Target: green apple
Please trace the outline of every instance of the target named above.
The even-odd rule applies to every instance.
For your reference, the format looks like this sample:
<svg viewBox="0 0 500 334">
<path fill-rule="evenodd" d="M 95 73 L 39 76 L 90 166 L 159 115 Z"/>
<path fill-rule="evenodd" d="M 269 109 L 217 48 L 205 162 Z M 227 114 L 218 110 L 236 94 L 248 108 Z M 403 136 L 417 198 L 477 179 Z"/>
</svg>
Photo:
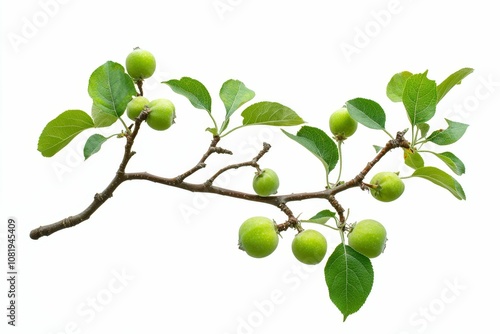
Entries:
<svg viewBox="0 0 500 334">
<path fill-rule="evenodd" d="M 375 174 L 370 183 L 374 187 L 370 188 L 371 195 L 375 198 L 380 201 L 386 202 L 390 202 L 395 200 L 403 194 L 405 187 L 404 183 L 396 173 L 390 172 L 382 172 Z"/>
<path fill-rule="evenodd" d="M 175 115 L 175 107 L 171 101 L 167 99 L 157 99 L 152 101 L 148 104 L 150 111 L 146 119 L 147 124 L 153 129 L 160 131 L 166 130 L 174 123 Z"/>
<path fill-rule="evenodd" d="M 239 229 L 239 248 L 252 257 L 258 258 L 262 258 L 267 256 L 274 252 L 278 245 L 279 239 L 276 225 L 274 221 L 266 217 L 256 216 L 248 219 L 243 222 Z"/>
<path fill-rule="evenodd" d="M 126 112 L 128 117 L 132 120 L 135 120 L 144 109 L 149 103 L 148 99 L 142 96 L 138 96 L 134 98 L 127 104 Z"/>
<path fill-rule="evenodd" d="M 301 262 L 305 264 L 314 265 L 320 263 L 323 259 L 326 254 L 327 250 L 327 241 L 325 237 L 319 232 L 315 230 L 310 229 L 308 230 L 304 230 L 298 233 L 294 238 L 292 242 L 292 251 L 295 257 Z"/>
<path fill-rule="evenodd" d="M 358 122 L 351 117 L 346 107 L 344 107 L 337 110 L 331 114 L 329 121 L 329 126 L 332 133 L 339 141 L 344 140 L 353 135 L 357 131 Z"/>
<path fill-rule="evenodd" d="M 348 244 L 356 251 L 370 258 L 374 258 L 380 255 L 384 251 L 387 238 L 386 230 L 382 224 L 377 221 L 370 219 L 366 219 L 356 223 L 348 235 Z"/>
<path fill-rule="evenodd" d="M 136 48 L 130 53 L 129 53 L 126 59 L 126 69 L 128 73 L 133 79 L 138 80 L 142 80 L 151 77 L 155 71 L 156 67 L 156 62 L 155 58 L 151 52 L 137 48 Z"/>
<path fill-rule="evenodd" d="M 276 193 L 279 186 L 279 179 L 277 174 L 271 169 L 266 168 L 256 173 L 253 180 L 253 188 L 256 193 L 260 196 L 269 196 Z"/>
</svg>

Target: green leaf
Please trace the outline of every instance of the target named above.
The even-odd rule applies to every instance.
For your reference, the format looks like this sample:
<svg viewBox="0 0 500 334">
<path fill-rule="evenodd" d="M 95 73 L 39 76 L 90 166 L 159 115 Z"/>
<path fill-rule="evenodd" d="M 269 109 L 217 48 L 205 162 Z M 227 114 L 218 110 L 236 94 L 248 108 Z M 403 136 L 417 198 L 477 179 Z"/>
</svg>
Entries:
<svg viewBox="0 0 500 334">
<path fill-rule="evenodd" d="M 95 127 L 99 128 L 102 127 L 107 127 L 115 123 L 118 119 L 119 118 L 115 116 L 108 113 L 104 112 L 94 103 L 92 106 L 91 114 L 94 121 Z"/>
<path fill-rule="evenodd" d="M 94 134 L 88 138 L 86 143 L 84 147 L 84 156 L 85 160 L 89 158 L 92 155 L 98 152 L 101 148 L 101 146 L 108 138 L 105 137 L 99 134 Z"/>
<path fill-rule="evenodd" d="M 462 187 L 454 178 L 445 172 L 435 167 L 428 166 L 416 169 L 411 176 L 414 177 L 420 177 L 428 180 L 452 193 L 457 199 L 461 200 L 465 200 L 466 196 Z"/>
<path fill-rule="evenodd" d="M 474 71 L 472 68 L 462 68 L 449 76 L 441 83 L 437 86 L 437 102 L 438 102 L 456 85 L 460 84 L 462 80 Z"/>
<path fill-rule="evenodd" d="M 308 222 L 320 224 L 326 224 L 329 219 L 334 218 L 336 214 L 330 210 L 326 209 L 319 212 L 312 217 L 306 220 L 301 220 L 304 222 Z"/>
<path fill-rule="evenodd" d="M 431 80 L 427 78 L 427 72 L 420 74 L 415 74 L 408 78 L 404 87 L 402 100 L 411 124 L 415 125 L 429 121 L 434 115 L 436 111 L 437 97 L 437 90 L 435 81 Z"/>
<path fill-rule="evenodd" d="M 166 84 L 175 92 L 186 97 L 191 103 L 195 108 L 206 110 L 207 112 L 211 113 L 211 108 L 212 100 L 210 95 L 208 91 L 204 85 L 200 82 L 194 79 L 187 77 L 182 77 L 180 80 L 174 79 L 164 82 L 162 82 Z"/>
<path fill-rule="evenodd" d="M 417 124 L 417 127 L 420 132 L 422 137 L 426 137 L 428 132 L 430 128 L 429 124 L 425 123 L 421 123 Z"/>
<path fill-rule="evenodd" d="M 396 102 L 401 102 L 403 94 L 404 87 L 408 78 L 413 74 L 407 71 L 403 71 L 394 75 L 390 80 L 387 86 L 386 90 L 386 94 L 391 101 Z"/>
<path fill-rule="evenodd" d="M 93 72 L 89 79 L 88 92 L 93 101 L 94 105 L 101 111 L 117 118 L 121 116 L 125 112 L 128 102 L 137 94 L 134 83 L 130 76 L 126 74 L 122 65 L 114 62 L 108 61 Z"/>
<path fill-rule="evenodd" d="M 445 152 L 439 153 L 428 151 L 428 152 L 433 154 L 445 163 L 455 174 L 460 175 L 464 174 L 465 172 L 465 166 L 464 164 L 457 156 L 450 152 Z"/>
<path fill-rule="evenodd" d="M 362 307 L 371 291 L 373 285 L 374 275 L 373 268 L 370 259 L 363 255 L 355 251 L 349 246 L 341 243 L 336 248 L 328 260 L 325 266 L 325 278 L 331 300 L 341 312 L 344 316 L 344 322 L 349 315 L 356 312 Z"/>
<path fill-rule="evenodd" d="M 424 166 L 424 161 L 420 154 L 415 150 L 411 149 L 404 149 L 404 160 L 406 165 L 414 169 L 416 169 Z"/>
<path fill-rule="evenodd" d="M 219 95 L 224 104 L 226 111 L 226 115 L 225 120 L 221 127 L 221 132 L 224 131 L 229 123 L 229 120 L 232 114 L 241 106 L 249 101 L 254 98 L 255 94 L 252 90 L 248 89 L 241 81 L 230 79 L 223 84 L 220 91 Z"/>
<path fill-rule="evenodd" d="M 382 146 L 374 145 L 373 146 L 377 154 L 383 147 Z"/>
<path fill-rule="evenodd" d="M 38 149 L 44 157 L 51 157 L 61 150 L 63 148 L 75 137 L 84 130 L 94 127 L 93 119 L 86 113 L 80 110 L 67 110 L 48 123 L 43 130 L 39 138 L 38 145 Z"/>
<path fill-rule="evenodd" d="M 218 135 L 217 129 L 212 127 L 209 127 L 204 130 L 210 133 L 214 136 Z"/>
<path fill-rule="evenodd" d="M 337 146 L 331 137 L 330 137 L 322 130 L 314 127 L 304 126 L 297 132 L 297 136 L 282 130 L 288 137 L 305 147 L 307 149 L 321 161 L 328 175 L 335 167 L 339 159 L 339 155 Z"/>
<path fill-rule="evenodd" d="M 444 130 L 437 130 L 431 133 L 427 140 L 439 145 L 448 145 L 454 143 L 460 139 L 463 135 L 467 129 L 468 125 L 463 123 L 451 121 L 452 120 L 445 119 L 448 124 L 448 128 Z"/>
<path fill-rule="evenodd" d="M 374 129 L 383 130 L 385 127 L 386 116 L 384 111 L 380 105 L 376 102 L 368 99 L 362 98 L 356 98 L 346 102 L 346 106 L 348 110 L 351 117 L 360 123 L 364 125 L 369 128 Z"/>
<path fill-rule="evenodd" d="M 258 102 L 247 107 L 242 113 L 244 126 L 251 125 L 259 125 L 282 126 L 290 126 L 299 125 L 304 123 L 303 119 L 291 109 L 276 102 Z"/>
</svg>

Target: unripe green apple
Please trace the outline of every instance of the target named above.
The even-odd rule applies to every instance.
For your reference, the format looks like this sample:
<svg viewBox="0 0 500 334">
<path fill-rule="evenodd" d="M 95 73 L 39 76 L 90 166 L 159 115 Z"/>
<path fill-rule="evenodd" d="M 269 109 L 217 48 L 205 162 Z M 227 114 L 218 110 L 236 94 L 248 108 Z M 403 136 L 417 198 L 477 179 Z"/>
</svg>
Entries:
<svg viewBox="0 0 500 334">
<path fill-rule="evenodd" d="M 315 230 L 309 229 L 311 230 L 304 230 L 298 233 L 294 238 L 292 242 L 292 251 L 295 257 L 301 262 L 305 264 L 314 265 L 320 263 L 323 259 L 326 254 L 327 250 L 327 241 L 325 237 L 319 232 Z"/>
<path fill-rule="evenodd" d="M 382 172 L 375 174 L 370 183 L 372 185 L 376 187 L 370 189 L 371 195 L 378 200 L 385 202 L 393 201 L 400 197 L 403 194 L 405 187 L 404 183 L 396 173 L 390 172 Z"/>
<path fill-rule="evenodd" d="M 357 131 L 358 122 L 351 117 L 346 107 L 344 107 L 337 110 L 331 114 L 329 121 L 329 126 L 332 133 L 338 140 L 344 140 L 353 135 Z"/>
<path fill-rule="evenodd" d="M 135 120 L 144 109 L 149 103 L 148 99 L 142 96 L 138 96 L 134 98 L 127 104 L 126 112 L 127 110 L 127 115 L 131 120 Z"/>
<path fill-rule="evenodd" d="M 250 218 L 243 222 L 239 229 L 239 248 L 252 257 L 258 258 L 262 258 L 267 256 L 274 252 L 278 245 L 279 239 L 276 225 L 274 221 L 266 217 L 258 216 Z"/>
<path fill-rule="evenodd" d="M 154 55 L 148 51 L 139 48 L 135 48 L 131 53 L 129 53 L 126 59 L 126 69 L 128 73 L 133 79 L 138 80 L 142 80 L 151 77 L 155 71 L 156 67 L 156 61 Z"/>
<path fill-rule="evenodd" d="M 276 193 L 279 186 L 279 179 L 277 174 L 271 169 L 266 168 L 256 173 L 253 180 L 253 188 L 256 193 L 260 196 L 269 196 Z"/>
<path fill-rule="evenodd" d="M 380 255 L 384 251 L 387 238 L 386 230 L 382 224 L 372 219 L 366 219 L 356 223 L 351 231 L 348 235 L 348 244 L 356 251 L 370 258 L 374 258 Z"/>
<path fill-rule="evenodd" d="M 148 104 L 150 111 L 146 119 L 147 124 L 153 129 L 160 131 L 166 130 L 174 123 L 175 115 L 175 107 L 171 101 L 167 99 L 157 99 L 152 101 Z"/>
</svg>

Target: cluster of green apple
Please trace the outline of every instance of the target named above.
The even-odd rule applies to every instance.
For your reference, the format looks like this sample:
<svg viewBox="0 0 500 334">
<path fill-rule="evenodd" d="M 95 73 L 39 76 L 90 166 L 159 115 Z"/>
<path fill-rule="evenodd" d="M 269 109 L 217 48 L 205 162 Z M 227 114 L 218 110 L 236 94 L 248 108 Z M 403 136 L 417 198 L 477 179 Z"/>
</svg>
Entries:
<svg viewBox="0 0 500 334">
<path fill-rule="evenodd" d="M 267 217 L 256 216 L 248 219 L 242 224 L 239 230 L 239 247 L 252 257 L 260 258 L 265 257 L 274 252 L 278 245 L 279 239 L 279 234 L 276 223 Z M 145 110 L 149 111 L 145 122 L 152 128 L 159 131 L 167 130 L 174 122 L 175 116 L 175 106 L 170 100 L 161 98 L 150 101 L 145 96 L 137 96 L 128 103 L 126 112 L 129 119 L 134 120 Z M 375 257 L 381 254 L 385 248 L 386 236 L 386 231 L 382 224 L 374 220 L 366 219 L 355 224 L 349 228 L 348 241 L 350 246 L 367 257 Z M 313 229 L 305 229 L 300 228 L 292 243 L 292 252 L 299 261 L 306 264 L 317 264 L 321 262 L 327 253 L 327 241 L 323 234 Z M 392 172 L 380 172 L 373 177 L 369 185 L 372 196 L 378 200 L 385 202 L 393 201 L 402 195 L 404 188 L 404 184 L 397 174 Z M 126 69 L 129 75 L 136 81 L 141 81 L 150 77 L 155 73 L 156 63 L 154 56 L 148 51 L 136 48 L 126 57 Z M 351 117 L 348 111 L 345 107 L 332 113 L 328 123 L 335 140 L 340 143 L 355 134 L 359 123 Z M 269 168 L 258 169 L 253 179 L 253 188 L 258 196 L 270 196 L 276 194 L 279 186 L 279 178 L 276 172 Z"/>
<path fill-rule="evenodd" d="M 242 224 L 239 230 L 239 247 L 252 257 L 260 258 L 268 256 L 274 252 L 279 242 L 279 234 L 276 223 L 267 217 L 256 216 L 248 219 Z M 347 228 L 348 234 L 348 244 L 356 251 L 370 258 L 378 257 L 385 249 L 387 234 L 385 227 L 378 221 L 371 219 L 364 219 Z M 317 264 L 321 262 L 327 253 L 327 241 L 323 234 L 313 229 L 304 230 L 300 227 L 300 231 L 296 234 L 292 243 L 292 252 L 299 261 L 306 264 Z M 373 176 L 368 186 L 373 197 L 381 202 L 391 202 L 400 197 L 404 191 L 405 185 L 397 173 L 391 172 L 379 172 Z M 341 143 L 354 134 L 358 126 L 358 122 L 351 117 L 347 109 L 343 107 L 331 114 L 329 121 L 329 127 L 336 141 Z M 256 171 L 253 181 L 253 190 L 260 196 L 268 196 L 276 194 L 279 186 L 279 178 L 276 172 L 268 168 Z"/>
<path fill-rule="evenodd" d="M 356 223 L 351 226 L 348 236 L 348 242 L 351 247 L 360 253 L 371 258 L 379 256 L 385 248 L 386 238 L 386 230 L 382 224 L 372 219 L 366 219 Z M 391 202 L 397 199 L 403 194 L 405 187 L 403 182 L 397 173 L 384 171 L 375 174 L 368 185 L 371 195 L 376 199 L 383 202 Z M 329 121 L 329 127 L 337 142 L 341 143 L 355 133 L 359 123 L 351 117 L 347 109 L 343 107 L 331 114 Z"/>
<path fill-rule="evenodd" d="M 251 256 L 257 258 L 267 257 L 275 251 L 279 242 L 279 233 L 276 223 L 267 217 L 257 216 L 248 219 L 240 226 L 239 233 L 239 248 Z M 321 233 L 315 230 L 310 229 L 300 231 L 294 238 L 292 245 L 292 252 L 298 261 L 303 263 L 312 265 L 320 263 L 326 255 L 327 249 L 327 240 Z M 253 181 L 253 190 L 260 196 L 269 196 L 277 193 L 279 185 L 279 178 L 276 172 L 269 168 L 256 171 Z"/>
<path fill-rule="evenodd" d="M 166 130 L 174 123 L 175 115 L 175 106 L 170 100 L 161 98 L 150 101 L 145 96 L 137 96 L 128 103 L 126 111 L 128 116 L 131 120 L 135 120 L 143 110 L 149 109 L 149 114 L 147 115 L 146 122 L 152 129 L 160 131 Z M 126 69 L 129 75 L 136 81 L 141 81 L 150 77 L 154 74 L 156 67 L 156 60 L 152 53 L 148 51 L 136 48 L 126 57 Z"/>
<path fill-rule="evenodd" d="M 403 182 L 395 172 L 380 172 L 373 176 L 369 186 L 372 196 L 376 199 L 383 202 L 390 202 L 395 200 L 403 194 L 405 187 Z M 351 117 L 346 107 L 344 107 L 332 113 L 329 120 L 329 126 L 334 137 L 338 142 L 342 142 L 355 133 L 359 123 Z"/>
<path fill-rule="evenodd" d="M 279 234 L 276 223 L 267 217 L 256 216 L 248 219 L 242 224 L 239 230 L 239 247 L 252 257 L 260 258 L 268 256 L 275 251 L 279 242 Z M 133 121 L 145 110 L 150 110 L 145 121 L 152 129 L 160 131 L 166 130 L 174 123 L 175 115 L 175 106 L 170 100 L 161 98 L 150 101 L 145 96 L 137 96 L 130 101 L 127 106 L 127 116 Z M 385 247 L 386 234 L 385 229 L 381 224 L 373 220 L 363 220 L 352 226 L 348 237 L 349 245 L 359 252 L 369 257 L 374 257 L 380 255 Z M 326 255 L 327 249 L 327 241 L 323 234 L 313 229 L 300 229 L 292 241 L 292 252 L 299 262 L 312 265 L 320 263 Z M 371 193 L 376 199 L 387 202 L 394 200 L 400 196 L 404 190 L 404 184 L 395 173 L 383 172 L 374 176 L 371 183 Z M 136 81 L 141 81 L 150 77 L 154 74 L 156 67 L 155 57 L 148 51 L 136 48 L 126 57 L 126 69 L 129 75 Z M 358 124 L 355 120 L 351 118 L 346 108 L 341 108 L 331 115 L 329 124 L 332 133 L 337 141 L 341 142 L 345 140 L 356 132 Z M 253 190 L 260 196 L 270 196 L 276 194 L 279 186 L 279 178 L 276 172 L 269 168 L 257 170 L 253 180 Z"/>
<path fill-rule="evenodd" d="M 278 246 L 280 235 L 275 222 L 267 217 L 260 216 L 256 216 L 248 219 L 241 224 L 239 231 L 239 248 L 252 257 L 259 258 L 267 257 L 275 251 Z M 326 255 L 327 249 L 327 240 L 320 232 L 311 229 L 309 230 L 301 230 L 294 238 L 292 245 L 292 251 L 294 255 L 300 262 L 311 265 L 320 263 Z M 253 179 L 253 188 L 257 195 L 265 197 L 276 194 L 279 186 L 279 178 L 276 172 L 268 167 L 257 171 Z"/>
<path fill-rule="evenodd" d="M 239 229 L 239 248 L 247 253 L 250 257 L 261 258 L 269 256 L 277 249 L 279 242 L 279 233 L 276 223 L 272 220 L 266 217 L 260 216 L 254 216 L 244 221 Z M 382 224 L 377 221 L 370 219 L 366 219 L 358 222 L 353 225 L 348 235 L 348 244 L 356 251 L 370 258 L 374 258 L 380 255 L 384 251 L 387 238 L 386 230 Z M 305 264 L 312 265 L 319 264 L 325 257 L 327 250 L 327 241 L 324 235 L 319 231 L 312 229 L 305 229 L 297 233 L 292 242 L 292 252 L 297 260 Z"/>
<path fill-rule="evenodd" d="M 278 246 L 279 240 L 279 234 L 276 223 L 272 220 L 266 217 L 256 216 L 248 219 L 243 222 L 239 229 L 239 248 L 252 257 L 259 258 L 267 257 L 275 251 Z M 303 230 L 296 234 L 292 242 L 292 251 L 297 260 L 305 264 L 313 265 L 321 262 L 325 256 L 327 251 L 327 241 L 323 234 L 313 229 Z"/>
</svg>

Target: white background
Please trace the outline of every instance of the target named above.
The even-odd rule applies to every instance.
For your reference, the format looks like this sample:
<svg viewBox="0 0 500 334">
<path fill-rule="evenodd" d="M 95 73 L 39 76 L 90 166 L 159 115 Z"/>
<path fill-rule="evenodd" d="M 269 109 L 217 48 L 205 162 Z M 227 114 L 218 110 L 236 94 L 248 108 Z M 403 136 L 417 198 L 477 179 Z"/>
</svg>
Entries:
<svg viewBox="0 0 500 334">
<path fill-rule="evenodd" d="M 468 333 L 482 330 L 498 331 L 498 277 L 495 270 L 498 251 L 496 152 L 500 82 L 498 36 L 500 26 L 496 7 L 492 1 L 359 1 L 337 4 L 331 1 L 246 1 L 242 0 L 130 1 L 27 0 L 2 2 L 1 219 L 4 227 L 9 217 L 18 219 L 18 327 L 6 326 L 7 283 L 3 278 L 0 285 L 2 333 L 66 333 L 286 333 L 301 333 L 312 330 L 317 333 Z M 460 143 L 434 149 L 454 152 L 466 163 L 467 173 L 458 178 L 467 193 L 467 201 L 458 201 L 446 191 L 418 178 L 406 181 L 406 193 L 396 202 L 380 203 L 358 189 L 339 195 L 339 201 L 350 210 L 350 222 L 372 217 L 386 224 L 389 240 L 384 256 L 374 259 L 375 283 L 366 304 L 343 324 L 341 314 L 329 300 L 321 266 L 300 266 L 289 249 L 294 232 L 285 233 L 275 254 L 257 261 L 237 249 L 237 230 L 242 221 L 253 215 L 265 215 L 282 222 L 285 216 L 274 207 L 214 196 L 206 196 L 139 181 L 123 184 L 89 220 L 76 227 L 34 241 L 28 238 L 32 229 L 81 212 L 113 176 L 121 158 L 123 142 L 115 140 L 106 143 L 100 153 L 83 163 L 81 146 L 92 131 L 85 132 L 50 160 L 37 151 L 37 139 L 45 124 L 67 108 L 90 111 L 91 101 L 87 93 L 88 76 L 108 59 L 122 63 L 136 45 L 155 53 L 158 70 L 145 86 L 148 98 L 166 97 L 177 105 L 177 124 L 167 132 L 157 132 L 144 128 L 135 144 L 137 153 L 127 169 L 174 176 L 195 165 L 209 143 L 209 117 L 159 82 L 188 75 L 202 81 L 213 95 L 214 115 L 220 120 L 225 113 L 217 95 L 221 84 L 229 78 L 239 79 L 256 92 L 255 101 L 273 100 L 291 107 L 311 125 L 327 130 L 328 115 L 352 97 L 376 99 L 387 111 L 387 129 L 394 133 L 407 127 L 405 111 L 385 97 L 385 85 L 393 74 L 404 70 L 419 73 L 429 69 L 429 77 L 439 82 L 461 67 L 472 67 L 476 71 L 441 101 L 433 128 L 445 127 L 444 117 L 471 125 Z M 197 183 L 227 163 L 251 159 L 265 139 L 273 149 L 260 161 L 262 166 L 275 169 L 281 177 L 280 193 L 320 190 L 324 186 L 321 163 L 277 129 L 253 127 L 229 135 L 220 145 L 234 151 L 234 156 L 211 156 L 207 169 L 192 178 Z M 389 138 L 383 133 L 360 127 L 357 134 L 345 144 L 345 179 L 356 175 L 373 156 L 373 144 L 381 145 Z M 252 169 L 241 169 L 220 180 L 228 187 L 251 192 Z M 404 176 L 411 172 L 402 166 L 400 151 L 390 153 L 373 171 L 400 170 Z M 329 206 L 320 200 L 289 204 L 296 214 L 308 216 Z M 319 227 L 327 236 L 332 250 L 339 241 L 337 233 Z M 5 227 L 0 228 L 2 262 L 6 264 Z"/>
</svg>

